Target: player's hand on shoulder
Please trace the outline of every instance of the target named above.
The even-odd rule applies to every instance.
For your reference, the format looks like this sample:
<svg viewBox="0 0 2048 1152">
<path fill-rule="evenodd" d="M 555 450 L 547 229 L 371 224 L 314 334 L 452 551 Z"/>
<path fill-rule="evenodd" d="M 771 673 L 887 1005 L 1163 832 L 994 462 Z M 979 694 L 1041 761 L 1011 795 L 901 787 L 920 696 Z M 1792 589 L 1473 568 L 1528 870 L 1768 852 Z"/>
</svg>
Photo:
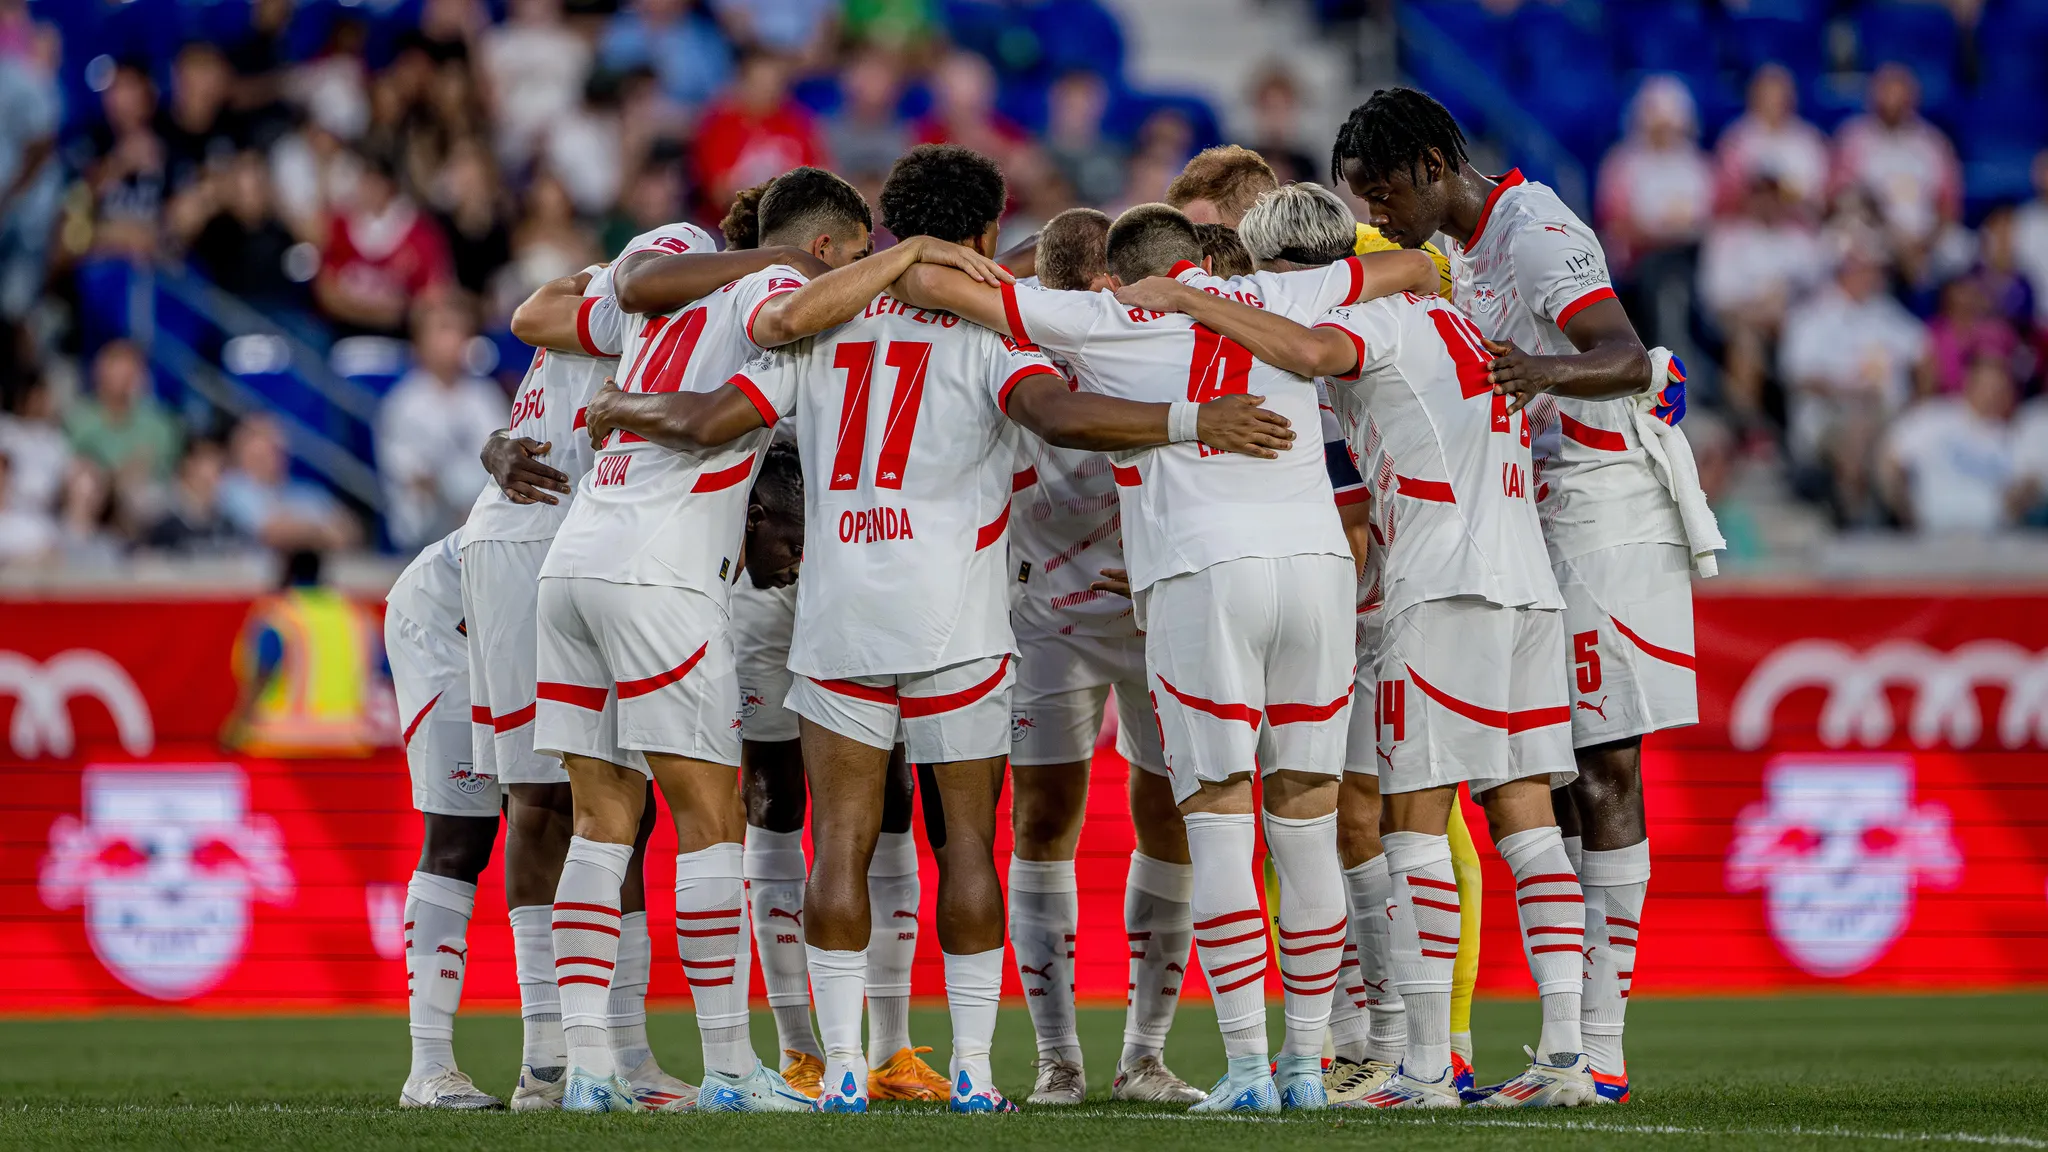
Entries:
<svg viewBox="0 0 2048 1152">
<path fill-rule="evenodd" d="M 964 272 L 977 281 L 987 284 L 1014 283 L 1016 278 L 994 260 L 960 244 L 943 241 L 927 236 L 919 236 L 908 242 L 917 245 L 918 262 L 949 266 Z"/>
<path fill-rule="evenodd" d="M 1488 379 L 1496 395 L 1510 397 L 1507 414 L 1513 414 L 1555 383 L 1550 377 L 1547 366 L 1551 358 L 1532 355 L 1521 350 L 1510 341 L 1504 342 L 1485 339 L 1481 341 L 1493 358 L 1488 365 Z"/>
<path fill-rule="evenodd" d="M 1181 293 L 1188 289 L 1173 277 L 1153 276 L 1115 289 L 1116 298 L 1123 304 L 1156 312 L 1181 312 Z"/>
<path fill-rule="evenodd" d="M 1129 599 L 1132 595 L 1127 569 L 1105 568 L 1098 571 L 1102 579 L 1092 582 L 1090 586 L 1091 590 L 1105 592 Z"/>
<path fill-rule="evenodd" d="M 553 493 L 570 492 L 567 475 L 539 460 L 553 449 L 551 442 L 539 442 L 529 438 L 515 438 L 502 431 L 490 436 L 480 454 L 480 459 L 491 477 L 514 504 L 559 504 Z"/>
<path fill-rule="evenodd" d="M 587 429 L 593 450 L 602 449 L 613 428 L 611 421 L 614 406 L 623 395 L 612 378 L 607 377 L 592 396 L 586 409 L 585 416 Z"/>
<path fill-rule="evenodd" d="M 1204 403 L 1198 409 L 1197 435 L 1201 442 L 1217 450 L 1269 459 L 1290 448 L 1295 437 L 1291 424 L 1284 416 L 1262 407 L 1264 397 L 1235 393 Z"/>
</svg>

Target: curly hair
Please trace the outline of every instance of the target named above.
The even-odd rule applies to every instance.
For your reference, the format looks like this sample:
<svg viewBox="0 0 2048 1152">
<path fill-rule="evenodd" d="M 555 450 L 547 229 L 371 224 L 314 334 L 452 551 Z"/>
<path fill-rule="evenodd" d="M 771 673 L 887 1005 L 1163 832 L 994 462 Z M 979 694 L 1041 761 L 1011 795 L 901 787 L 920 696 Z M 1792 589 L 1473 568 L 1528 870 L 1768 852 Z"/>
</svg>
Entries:
<svg viewBox="0 0 2048 1152">
<path fill-rule="evenodd" d="M 757 209 L 759 243 L 792 243 L 803 245 L 819 234 L 835 235 L 855 225 L 872 232 L 873 220 L 869 206 L 857 189 L 840 177 L 821 168 L 806 166 L 792 169 L 770 182 L 761 196 Z"/>
<path fill-rule="evenodd" d="M 1419 183 L 1430 150 L 1440 153 L 1449 171 L 1456 171 L 1467 163 L 1466 139 L 1455 119 L 1441 103 L 1413 88 L 1378 89 L 1367 102 L 1354 109 L 1338 134 L 1332 148 L 1331 173 L 1334 184 L 1345 184 L 1344 164 L 1355 161 L 1363 178 L 1380 181 L 1402 170 Z"/>
<path fill-rule="evenodd" d="M 768 181 L 737 192 L 727 213 L 719 224 L 729 250 L 750 250 L 759 247 L 759 203 L 772 181 Z"/>
<path fill-rule="evenodd" d="M 965 242 L 979 236 L 1001 217 L 1008 196 L 1001 170 L 993 160 L 970 149 L 954 144 L 918 145 L 898 160 L 890 171 L 880 195 L 883 224 L 900 240 L 922 235 L 953 242 Z"/>
<path fill-rule="evenodd" d="M 759 504 L 772 515 L 783 516 L 802 515 L 805 502 L 803 478 L 799 452 L 793 443 L 782 441 L 772 443 L 762 457 L 761 466 L 751 491 L 751 502 Z"/>
</svg>

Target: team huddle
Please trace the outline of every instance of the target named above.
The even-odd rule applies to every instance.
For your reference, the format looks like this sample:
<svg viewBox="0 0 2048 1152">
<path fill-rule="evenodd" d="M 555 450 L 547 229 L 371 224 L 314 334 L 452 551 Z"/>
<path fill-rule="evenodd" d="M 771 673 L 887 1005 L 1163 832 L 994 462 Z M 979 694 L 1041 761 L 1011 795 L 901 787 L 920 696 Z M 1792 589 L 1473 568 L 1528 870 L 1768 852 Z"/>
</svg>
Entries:
<svg viewBox="0 0 2048 1152">
<path fill-rule="evenodd" d="M 865 1112 L 871 1100 L 945 1100 L 955 1112 L 1013 1111 L 989 1071 L 1008 940 L 1038 1041 L 1032 1105 L 1080 1104 L 1088 1089 L 1074 1011 L 1078 838 L 1097 736 L 1112 698 L 1136 841 L 1124 889 L 1131 986 L 1111 1097 L 1221 1113 L 1351 1108 L 1576 1106 L 1629 1099 L 1622 1030 L 1650 867 L 1638 762 L 1644 734 L 1696 722 L 1690 580 L 1721 544 L 1682 434 L 1683 368 L 1663 349 L 1645 349 L 1614 294 L 1596 237 L 1546 186 L 1474 170 L 1455 121 L 1427 95 L 1396 88 L 1355 109 L 1333 146 L 1332 175 L 1368 206 L 1369 225 L 1320 184 L 1280 185 L 1256 153 L 1225 146 L 1195 156 L 1161 204 L 1062 213 L 1022 248 L 996 254 L 1006 186 L 995 162 L 958 145 L 921 145 L 897 161 L 879 195 L 880 222 L 899 242 L 876 254 L 870 205 L 831 172 L 800 167 L 737 197 L 717 239 L 682 222 L 637 237 L 614 262 L 541 288 L 513 318 L 535 355 L 466 526 L 409 565 L 390 594 L 385 633 L 425 843 L 404 911 L 413 1057 L 402 1106 L 462 1109 L 504 1107 L 457 1069 L 451 1045 L 475 890 L 504 816 L 506 881 L 525 1036 L 511 1109 Z M 1475 1083 L 1468 1018 L 1478 935 L 1478 862 L 1455 801 L 1465 785 L 1508 867 L 1543 1020 L 1526 1068 L 1498 1085 Z M 642 867 L 659 787 L 676 826 L 676 940 L 703 1043 L 701 1086 L 664 1073 L 645 1037 L 650 951 Z M 938 868 L 936 918 L 953 1036 L 943 1074 L 910 1035 L 908 1005 L 922 882 L 910 825 L 921 813 Z M 1208 1091 L 1179 1079 L 1161 1058 L 1193 951 L 1213 1000 L 1229 1071 Z M 747 1031 L 756 954 L 782 1057 L 763 1064 Z M 1014 840 L 1005 885 L 992 848 L 1007 775 Z M 1285 1024 L 1276 1049 L 1266 1027 L 1268 958 L 1278 960 Z M 1279 882 L 1270 920 L 1254 868 L 1260 833 Z"/>
</svg>

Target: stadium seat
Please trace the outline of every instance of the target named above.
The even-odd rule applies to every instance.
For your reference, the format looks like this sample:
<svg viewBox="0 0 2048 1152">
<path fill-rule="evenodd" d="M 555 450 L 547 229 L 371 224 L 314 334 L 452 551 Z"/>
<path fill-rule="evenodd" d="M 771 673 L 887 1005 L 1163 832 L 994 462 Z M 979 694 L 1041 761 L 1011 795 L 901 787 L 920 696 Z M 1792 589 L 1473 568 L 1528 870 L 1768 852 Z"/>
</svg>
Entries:
<svg viewBox="0 0 2048 1152">
<path fill-rule="evenodd" d="M 1865 69 L 1874 69 L 1885 62 L 1903 63 L 1918 76 L 1929 100 L 1936 103 L 1954 83 L 1959 33 L 1948 7 L 1925 0 L 1887 0 L 1865 5 L 1858 14 L 1857 25 L 1859 60 Z"/>
<path fill-rule="evenodd" d="M 1666 72 L 1681 75 L 1698 91 L 1704 81 L 1719 74 L 1719 66 L 1705 5 L 1698 0 L 1676 0 L 1666 3 L 1640 1 L 1613 5 L 1608 12 L 1609 24 L 1618 35 L 1625 68 L 1642 72 Z"/>
<path fill-rule="evenodd" d="M 1719 39 L 1728 63 L 1745 76 L 1765 63 L 1778 62 L 1802 77 L 1821 73 L 1825 60 L 1825 27 L 1822 13 L 1808 5 L 1788 3 L 1784 4 L 1752 4 L 1742 11 L 1724 11 Z"/>
</svg>

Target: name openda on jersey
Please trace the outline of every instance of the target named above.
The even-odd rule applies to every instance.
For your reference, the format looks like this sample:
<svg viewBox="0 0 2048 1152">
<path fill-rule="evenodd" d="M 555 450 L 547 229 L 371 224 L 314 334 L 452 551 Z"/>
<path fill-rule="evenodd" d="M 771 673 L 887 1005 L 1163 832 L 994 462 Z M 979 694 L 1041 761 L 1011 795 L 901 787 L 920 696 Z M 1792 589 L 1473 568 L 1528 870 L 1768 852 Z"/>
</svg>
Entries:
<svg viewBox="0 0 2048 1152">
<path fill-rule="evenodd" d="M 1525 180 L 1517 169 L 1503 177 L 1489 198 L 1468 244 L 1452 248 L 1454 301 L 1490 340 L 1509 341 L 1527 352 L 1570 356 L 1577 351 L 1562 329 L 1583 309 L 1614 297 L 1606 258 L 1596 236 L 1547 186 Z M 1632 414 L 1634 400 L 1587 401 L 1544 396 L 1530 406 L 1538 480 L 1536 495 L 1553 561 L 1629 543 L 1688 543 L 1675 501 L 1656 474 L 1640 442 Z"/>
<path fill-rule="evenodd" d="M 917 673 L 1016 651 L 1008 614 L 1008 530 L 1020 432 L 1003 413 L 1011 387 L 1033 374 L 1057 372 L 1042 353 L 945 313 L 916 309 L 884 296 L 849 324 L 753 361 L 735 383 L 754 390 L 779 417 L 795 416 L 805 479 L 807 540 L 789 668 L 814 679 Z"/>
</svg>

